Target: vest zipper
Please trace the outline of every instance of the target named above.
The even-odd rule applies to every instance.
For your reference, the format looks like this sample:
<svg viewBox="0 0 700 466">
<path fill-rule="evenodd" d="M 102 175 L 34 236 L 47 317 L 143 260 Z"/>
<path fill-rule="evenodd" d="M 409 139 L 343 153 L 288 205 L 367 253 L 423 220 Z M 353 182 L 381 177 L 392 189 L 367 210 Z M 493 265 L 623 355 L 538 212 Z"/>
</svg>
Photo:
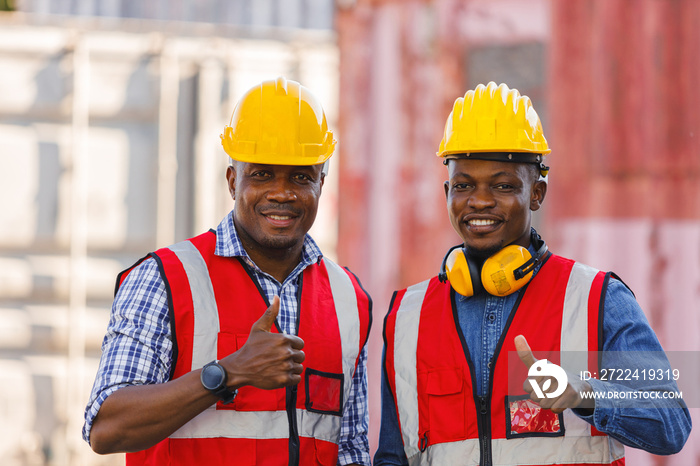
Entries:
<svg viewBox="0 0 700 466">
<path fill-rule="evenodd" d="M 523 296 L 527 289 L 527 285 L 519 290 L 517 300 L 513 307 L 509 317 L 500 336 L 493 355 L 491 359 L 492 364 L 489 368 L 489 379 L 487 395 L 481 396 L 477 394 L 476 374 L 474 369 L 474 365 L 463 333 L 460 325 L 455 297 L 456 293 L 453 288 L 450 291 L 450 297 L 454 322 L 466 359 L 471 377 L 474 399 L 478 411 L 477 418 L 477 426 L 479 434 L 480 454 L 480 466 L 492 466 L 493 462 L 490 403 L 493 391 L 494 375 L 496 363 L 506 335 L 507 335 L 516 312 L 518 309 Z"/>
<path fill-rule="evenodd" d="M 300 456 L 300 443 L 296 412 L 298 386 L 295 385 L 286 387 L 287 401 L 286 406 L 289 423 L 290 434 L 289 435 L 289 466 L 299 466 Z M 297 312 L 294 335 L 299 335 L 300 318 L 302 310 L 301 301 L 301 297 L 303 285 L 303 274 L 298 275 L 298 285 L 296 298 L 297 300 Z"/>
<path fill-rule="evenodd" d="M 476 395 L 479 411 L 479 417 L 478 421 L 480 434 L 481 460 L 480 462 L 481 466 L 492 466 L 491 434 L 490 400 L 488 396 L 480 396 Z"/>
<path fill-rule="evenodd" d="M 299 466 L 300 454 L 300 444 L 296 414 L 297 386 L 286 386 L 286 409 L 289 427 L 289 466 Z"/>
<path fill-rule="evenodd" d="M 455 326 L 458 333 L 469 369 L 473 390 L 474 401 L 477 409 L 477 426 L 479 435 L 480 455 L 480 466 L 492 466 L 493 462 L 492 456 L 491 435 L 490 400 L 491 389 L 486 396 L 481 396 L 477 394 L 477 390 L 476 375 L 472 358 L 459 322 L 455 297 L 455 292 L 452 288 L 450 295 Z M 492 386 L 492 374 L 489 374 L 490 381 L 489 386 Z"/>
</svg>

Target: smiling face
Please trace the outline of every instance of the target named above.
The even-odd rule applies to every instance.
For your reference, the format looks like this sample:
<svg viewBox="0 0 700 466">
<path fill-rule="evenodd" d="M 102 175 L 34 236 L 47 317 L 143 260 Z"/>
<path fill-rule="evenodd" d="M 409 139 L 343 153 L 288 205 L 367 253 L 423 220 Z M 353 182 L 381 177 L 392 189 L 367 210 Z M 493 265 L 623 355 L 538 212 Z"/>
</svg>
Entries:
<svg viewBox="0 0 700 466">
<path fill-rule="evenodd" d="M 244 247 L 254 261 L 258 255 L 296 254 L 300 253 L 305 235 L 312 226 L 316 216 L 324 178 L 321 165 L 304 166 L 272 165 L 235 162 L 227 171 L 229 189 L 235 202 L 234 211 L 234 223 Z"/>
<path fill-rule="evenodd" d="M 539 209 L 546 193 L 546 183 L 540 180 L 530 165 L 519 163 L 464 159 L 455 159 L 448 162 L 449 180 L 445 184 L 448 211 L 453 227 L 463 240 L 469 251 L 479 256 L 489 256 L 511 243 L 526 247 L 530 244 L 531 212 Z"/>
</svg>

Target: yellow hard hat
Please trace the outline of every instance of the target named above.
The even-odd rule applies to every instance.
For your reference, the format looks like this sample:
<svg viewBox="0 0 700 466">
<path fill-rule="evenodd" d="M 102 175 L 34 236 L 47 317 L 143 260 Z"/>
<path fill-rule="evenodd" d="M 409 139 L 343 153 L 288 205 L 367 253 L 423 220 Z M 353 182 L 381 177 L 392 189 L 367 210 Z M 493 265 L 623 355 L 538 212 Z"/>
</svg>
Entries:
<svg viewBox="0 0 700 466">
<path fill-rule="evenodd" d="M 527 96 L 523 96 L 515 89 L 509 89 L 506 84 L 497 85 L 491 81 L 485 87 L 482 83 L 455 101 L 452 111 L 446 121 L 443 138 L 436 156 L 450 158 L 454 155 L 464 155 L 478 153 L 513 153 L 511 162 L 530 161 L 531 157 L 521 153 L 540 154 L 547 154 L 551 152 L 544 136 L 540 119 Z"/>
<path fill-rule="evenodd" d="M 229 126 L 225 127 L 221 139 L 225 151 L 232 159 L 243 162 L 282 165 L 315 165 L 324 163 L 333 153 L 336 142 L 333 137 L 333 133 L 328 128 L 325 114 L 319 100 L 306 88 L 294 81 L 279 77 L 277 79 L 265 81 L 247 91 L 237 104 L 233 112 Z"/>
</svg>

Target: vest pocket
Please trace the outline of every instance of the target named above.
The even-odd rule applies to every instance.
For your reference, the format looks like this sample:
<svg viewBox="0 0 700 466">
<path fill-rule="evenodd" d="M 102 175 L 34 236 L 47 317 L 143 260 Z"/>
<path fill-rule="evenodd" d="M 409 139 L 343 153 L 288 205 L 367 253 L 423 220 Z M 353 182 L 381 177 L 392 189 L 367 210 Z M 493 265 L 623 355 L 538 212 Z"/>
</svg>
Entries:
<svg viewBox="0 0 700 466">
<path fill-rule="evenodd" d="M 506 428 L 506 438 L 539 437 L 556 437 L 563 436 L 565 432 L 562 413 L 557 414 L 548 409 L 544 409 L 530 399 L 528 395 L 519 395 L 517 396 L 507 396 L 505 400 Z"/>
<path fill-rule="evenodd" d="M 427 374 L 426 391 L 428 397 L 429 423 L 426 440 L 428 444 L 433 444 L 446 441 L 462 439 L 466 437 L 466 423 L 465 414 L 466 410 L 463 373 L 458 369 L 444 369 L 431 371 Z M 421 437 L 425 436 L 425 432 L 420 432 Z"/>
<path fill-rule="evenodd" d="M 324 414 L 329 414 L 338 416 L 342 415 L 343 400 L 344 380 L 343 374 L 331 373 L 316 370 L 309 368 L 305 368 L 305 408 L 309 411 Z"/>
</svg>

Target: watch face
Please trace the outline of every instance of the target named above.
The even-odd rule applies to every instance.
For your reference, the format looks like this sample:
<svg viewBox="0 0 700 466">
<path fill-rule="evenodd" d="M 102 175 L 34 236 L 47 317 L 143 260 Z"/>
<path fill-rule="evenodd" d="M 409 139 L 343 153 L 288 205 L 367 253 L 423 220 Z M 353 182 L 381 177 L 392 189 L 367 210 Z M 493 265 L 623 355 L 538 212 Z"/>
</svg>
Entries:
<svg viewBox="0 0 700 466">
<path fill-rule="evenodd" d="M 217 364 L 206 365 L 202 370 L 201 377 L 201 381 L 205 388 L 211 390 L 215 390 L 221 387 L 224 383 L 225 375 L 223 368 Z"/>
</svg>

